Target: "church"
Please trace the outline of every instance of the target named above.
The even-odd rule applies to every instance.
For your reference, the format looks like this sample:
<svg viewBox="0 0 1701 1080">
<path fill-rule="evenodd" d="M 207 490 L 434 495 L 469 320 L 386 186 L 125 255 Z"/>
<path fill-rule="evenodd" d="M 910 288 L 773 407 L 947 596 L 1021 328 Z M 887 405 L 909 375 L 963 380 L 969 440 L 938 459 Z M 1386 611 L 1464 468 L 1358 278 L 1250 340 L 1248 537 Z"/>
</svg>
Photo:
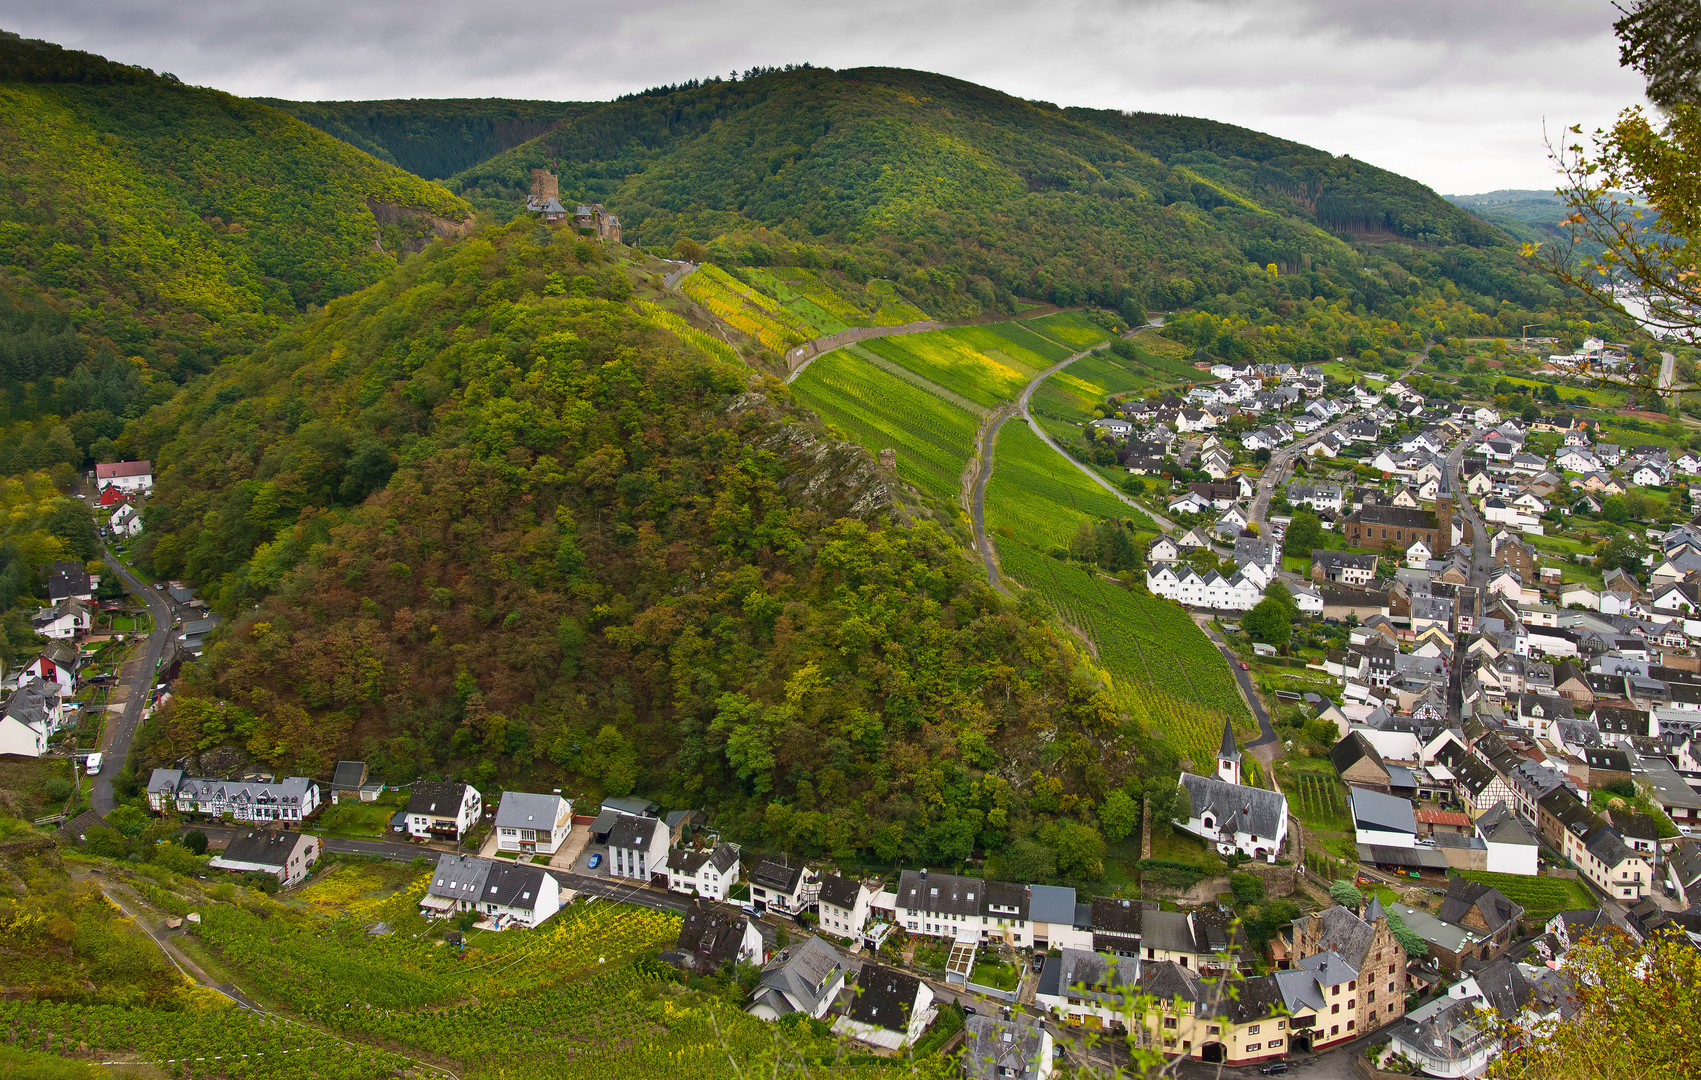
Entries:
<svg viewBox="0 0 1701 1080">
<path fill-rule="evenodd" d="M 1285 845 L 1288 829 L 1288 806 L 1286 797 L 1278 792 L 1243 784 L 1242 759 L 1230 722 L 1225 721 L 1222 743 L 1217 757 L 1216 774 L 1210 778 L 1183 772 L 1178 781 L 1190 799 L 1191 813 L 1185 820 L 1177 818 L 1175 826 L 1212 844 L 1220 855 L 1238 854 L 1274 863 Z"/>
</svg>

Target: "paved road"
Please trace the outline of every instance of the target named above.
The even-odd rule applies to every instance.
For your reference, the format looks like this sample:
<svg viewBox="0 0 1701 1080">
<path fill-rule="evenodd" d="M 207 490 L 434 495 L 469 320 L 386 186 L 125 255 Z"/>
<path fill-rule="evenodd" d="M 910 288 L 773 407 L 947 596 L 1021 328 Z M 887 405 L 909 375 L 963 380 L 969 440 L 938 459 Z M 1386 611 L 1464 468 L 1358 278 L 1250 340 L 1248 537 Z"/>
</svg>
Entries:
<svg viewBox="0 0 1701 1080">
<path fill-rule="evenodd" d="M 1250 750 L 1268 746 L 1274 747 L 1278 741 L 1270 717 L 1259 696 L 1248 672 L 1242 669 L 1240 658 L 1228 648 L 1218 633 L 1207 625 L 1204 618 L 1196 620 L 1206 635 L 1218 649 L 1238 683 L 1243 697 L 1253 712 L 1260 725 L 1261 733 L 1259 738 L 1244 748 Z M 1261 760 L 1269 761 L 1264 756 L 1260 755 Z"/>
<path fill-rule="evenodd" d="M 1448 453 L 1447 458 L 1452 477 L 1456 505 L 1470 526 L 1473 555 L 1469 582 L 1480 589 L 1486 587 L 1489 574 L 1492 569 L 1492 557 L 1487 543 L 1488 533 L 1471 496 L 1464 490 L 1462 476 L 1462 460 L 1467 449 L 1479 437 L 1481 429 L 1474 429 L 1459 440 L 1456 446 Z"/>
<path fill-rule="evenodd" d="M 103 548 L 103 558 L 107 566 L 118 574 L 129 590 L 143 599 L 153 617 L 154 629 L 139 652 L 139 661 L 131 659 L 136 669 L 122 681 L 128 692 L 121 712 L 114 721 L 110 714 L 102 738 L 103 769 L 96 777 L 90 805 L 98 813 L 104 815 L 115 808 L 111 779 L 124 767 L 134 735 L 155 680 L 158 665 L 173 624 L 173 617 L 169 606 L 156 590 L 142 582 L 116 559 L 109 549 Z"/>
<path fill-rule="evenodd" d="M 1359 418 L 1355 415 L 1348 415 L 1302 439 L 1274 451 L 1260 478 L 1249 512 L 1249 519 L 1262 526 L 1276 486 L 1290 474 L 1293 461 L 1301 451 L 1326 435 Z M 1423 363 L 1420 358 L 1392 381 L 1399 381 L 1408 377 Z"/>
</svg>

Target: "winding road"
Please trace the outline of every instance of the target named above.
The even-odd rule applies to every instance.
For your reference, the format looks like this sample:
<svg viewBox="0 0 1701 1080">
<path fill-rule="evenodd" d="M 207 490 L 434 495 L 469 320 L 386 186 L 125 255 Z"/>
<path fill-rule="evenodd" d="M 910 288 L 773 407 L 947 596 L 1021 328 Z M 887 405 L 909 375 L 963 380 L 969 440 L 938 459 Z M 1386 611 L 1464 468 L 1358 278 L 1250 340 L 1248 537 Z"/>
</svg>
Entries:
<svg viewBox="0 0 1701 1080">
<path fill-rule="evenodd" d="M 999 431 L 1006 420 L 1019 416 L 1043 442 L 1070 464 L 1129 507 L 1147 516 L 1162 529 L 1173 532 L 1175 523 L 1161 514 L 1133 500 L 1093 470 L 1070 455 L 1032 418 L 1029 401 L 1036 388 L 1048 378 L 1084 357 L 1108 347 L 1107 343 L 1074 354 L 1043 370 L 1023 388 L 1014 407 L 1004 406 L 989 415 L 993 418 L 983 431 L 978 449 L 979 471 L 975 477 L 969 502 L 975 546 L 984 561 L 990 584 L 1004 592 L 995 551 L 987 535 L 984 522 L 984 491 L 994 467 L 994 449 Z M 1147 323 L 1147 327 L 1160 327 L 1163 320 L 1157 319 Z"/>
<path fill-rule="evenodd" d="M 102 816 L 114 810 L 113 777 L 124 768 L 133 739 L 154 682 L 157 669 L 173 624 L 173 616 L 169 606 L 156 590 L 142 582 L 107 549 L 103 548 L 103 561 L 118 575 L 128 589 L 144 601 L 153 619 L 154 629 L 139 651 L 126 662 L 120 681 L 126 692 L 122 708 L 115 722 L 109 717 L 101 742 L 103 768 L 96 777 L 91 797 L 91 808 Z"/>
</svg>

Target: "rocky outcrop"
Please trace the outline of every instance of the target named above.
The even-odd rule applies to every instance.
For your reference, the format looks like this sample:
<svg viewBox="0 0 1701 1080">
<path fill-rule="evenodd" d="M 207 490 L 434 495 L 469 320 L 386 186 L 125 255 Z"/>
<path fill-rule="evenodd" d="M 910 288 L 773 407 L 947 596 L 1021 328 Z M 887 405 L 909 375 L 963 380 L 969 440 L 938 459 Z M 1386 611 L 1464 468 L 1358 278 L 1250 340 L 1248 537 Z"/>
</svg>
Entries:
<svg viewBox="0 0 1701 1080">
<path fill-rule="evenodd" d="M 756 444 L 785 462 L 787 467 L 779 487 L 790 496 L 833 517 L 876 518 L 899 514 L 894 475 L 879 468 L 867 450 L 857 444 L 828 438 L 818 430 L 818 425 L 789 414 L 764 394 L 752 390 L 734 398 L 726 407 L 729 413 L 757 412 L 773 426 Z"/>
<path fill-rule="evenodd" d="M 374 246 L 377 251 L 401 251 L 412 253 L 421 250 L 434 239 L 463 237 L 473 225 L 473 217 L 457 222 L 414 207 L 395 203 L 366 199 L 366 205 L 376 220 L 378 227 Z M 384 243 L 387 233 L 392 243 L 387 247 Z"/>
</svg>

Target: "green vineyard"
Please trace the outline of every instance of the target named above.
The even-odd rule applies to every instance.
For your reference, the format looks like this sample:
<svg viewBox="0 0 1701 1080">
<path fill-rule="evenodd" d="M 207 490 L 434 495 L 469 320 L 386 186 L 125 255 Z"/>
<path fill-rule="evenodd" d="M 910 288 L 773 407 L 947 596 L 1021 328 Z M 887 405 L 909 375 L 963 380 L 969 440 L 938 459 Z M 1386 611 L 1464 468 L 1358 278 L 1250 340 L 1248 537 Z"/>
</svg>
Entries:
<svg viewBox="0 0 1701 1080">
<path fill-rule="evenodd" d="M 1111 339 L 1111 333 L 1077 311 L 1062 311 L 1037 319 L 1025 320 L 1022 325 L 1069 348 L 1073 352 L 1091 348 Z"/>
<path fill-rule="evenodd" d="M 1119 500 L 1077 469 L 1074 464 L 1046 445 L 1026 423 L 1016 420 L 1006 422 L 999 431 L 994 453 L 994 471 L 986 490 L 986 528 L 990 532 L 1042 551 L 1068 544 L 1083 521 L 1097 522 L 1100 518 L 1133 519 L 1138 528 L 1155 533 L 1157 529 L 1148 517 Z"/>
<path fill-rule="evenodd" d="M 850 327 L 901 325 L 927 319 L 927 314 L 898 297 L 890 282 L 870 281 L 866 287 L 859 287 L 832 271 L 813 271 L 801 268 L 776 267 L 767 269 L 745 268 L 738 271 L 741 276 L 777 298 L 781 306 L 820 335 L 834 334 Z"/>
<path fill-rule="evenodd" d="M 1037 335 L 1002 323 L 994 326 L 961 327 L 947 330 L 875 339 L 863 343 L 869 350 L 969 400 L 988 408 L 1013 401 L 1030 380 L 1048 365 L 1069 355 L 1069 350 Z"/>
<path fill-rule="evenodd" d="M 1231 718 L 1239 732 L 1250 736 L 1254 726 L 1234 679 L 1220 653 L 1181 609 L 1163 600 L 1138 595 L 1075 566 L 1048 557 L 1018 543 L 1000 540 L 997 545 L 1003 572 L 1040 593 L 1070 628 L 1088 640 L 1099 664 L 1113 679 L 1113 695 L 1121 707 L 1153 732 L 1171 741 L 1182 757 L 1196 764 L 1211 762 L 1218 748 L 1224 717 Z"/>
<path fill-rule="evenodd" d="M 841 428 L 873 454 L 886 447 L 897 449 L 899 478 L 940 499 L 955 500 L 960 489 L 960 478 L 972 450 L 979 418 L 855 356 L 846 349 L 818 357 L 790 387 L 797 400 L 815 410 L 824 420 Z"/>
</svg>

